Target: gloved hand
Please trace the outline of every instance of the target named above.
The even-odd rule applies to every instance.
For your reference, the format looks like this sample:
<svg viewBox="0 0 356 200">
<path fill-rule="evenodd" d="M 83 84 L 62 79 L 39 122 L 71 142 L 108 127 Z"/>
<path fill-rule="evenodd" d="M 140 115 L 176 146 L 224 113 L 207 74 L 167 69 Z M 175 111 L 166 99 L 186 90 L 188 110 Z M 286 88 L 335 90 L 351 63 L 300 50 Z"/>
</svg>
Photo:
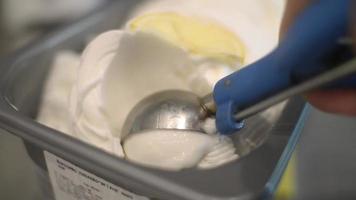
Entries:
<svg viewBox="0 0 356 200">
<path fill-rule="evenodd" d="M 329 89 L 327 90 L 318 90 L 305 94 L 306 99 L 314 106 L 326 112 L 328 112 L 347 115 L 356 116 L 356 89 Z M 285 11 L 280 30 L 280 38 L 283 38 L 284 33 L 286 32 L 289 26 L 300 12 L 310 4 L 314 0 L 288 0 L 287 2 Z M 351 19 L 350 30 L 351 36 L 353 39 L 354 53 L 356 53 L 356 2 L 352 2 L 352 8 L 350 8 L 350 15 Z"/>
</svg>

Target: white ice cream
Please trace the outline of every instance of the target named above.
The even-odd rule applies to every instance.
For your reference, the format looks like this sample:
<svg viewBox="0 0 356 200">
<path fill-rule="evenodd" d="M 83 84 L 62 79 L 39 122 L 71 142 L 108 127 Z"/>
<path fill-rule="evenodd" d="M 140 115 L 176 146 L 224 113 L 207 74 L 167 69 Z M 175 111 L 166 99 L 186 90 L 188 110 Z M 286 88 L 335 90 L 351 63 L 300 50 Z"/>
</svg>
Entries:
<svg viewBox="0 0 356 200">
<path fill-rule="evenodd" d="M 58 66 L 54 68 L 45 91 L 44 99 L 38 121 L 68 133 L 106 151 L 140 164 L 172 170 L 177 170 L 190 167 L 207 168 L 216 167 L 238 158 L 233 143 L 229 137 L 217 135 L 213 122 L 209 119 L 206 124 L 206 130 L 209 134 L 193 132 L 167 131 L 153 131 L 148 133 L 136 134 L 121 142 L 121 129 L 128 113 L 141 99 L 155 92 L 170 89 L 179 89 L 192 91 L 201 96 L 211 91 L 216 81 L 236 70 L 240 63 L 236 62 L 233 66 L 201 56 L 193 56 L 184 49 L 176 46 L 154 34 L 140 31 L 136 32 L 121 30 L 117 30 L 104 33 L 97 37 L 87 46 L 82 55 L 75 80 L 63 88 L 63 95 L 68 95 L 68 91 L 71 90 L 69 102 L 65 101 L 56 102 L 54 92 L 57 88 L 56 79 L 59 75 Z M 201 16 L 208 15 L 220 23 L 228 26 L 241 38 L 247 47 L 246 62 L 251 62 L 264 54 L 276 44 L 277 38 L 275 31 L 281 11 L 277 14 L 278 6 L 272 6 L 269 10 L 255 1 L 247 7 L 243 1 L 226 1 L 226 7 L 221 6 L 222 2 L 205 1 L 206 9 L 199 10 Z M 183 10 L 192 11 L 197 7 L 199 0 L 187 3 L 168 1 L 172 4 L 155 1 L 159 6 L 155 7 L 153 2 L 136 12 L 142 13 L 158 10 L 175 10 L 179 12 Z M 61 107 L 69 109 L 69 123 L 62 115 L 56 118 L 53 112 Z M 270 21 L 265 17 L 270 16 Z"/>
<path fill-rule="evenodd" d="M 120 156 L 124 156 L 121 144 L 121 129 L 128 113 L 141 99 L 155 92 L 170 89 L 182 89 L 204 94 L 211 90 L 216 80 L 232 72 L 229 66 L 221 65 L 208 65 L 210 59 L 194 58 L 182 49 L 176 47 L 154 35 L 141 32 L 133 33 L 121 31 L 110 31 L 99 36 L 88 45 L 82 56 L 77 79 L 74 85 L 69 106 L 70 116 L 74 135 L 105 150 Z M 180 136 L 176 132 L 164 131 L 135 135 L 124 141 L 125 156 L 130 160 L 163 168 L 180 169 L 194 166 L 221 141 L 220 136 L 214 136 L 191 132 L 186 132 Z M 196 74 L 206 68 L 210 82 L 197 80 L 206 80 Z M 234 147 L 230 145 L 232 149 L 230 154 L 226 154 L 225 160 L 238 157 L 234 152 Z M 187 155 L 178 159 L 179 155 Z M 182 76 L 182 74 L 189 74 L 189 76 Z M 202 166 L 209 166 L 208 162 Z"/>
<path fill-rule="evenodd" d="M 38 114 L 37 121 L 64 133 L 71 134 L 72 132 L 69 123 L 67 108 L 69 104 L 69 98 L 72 87 L 76 79 L 76 69 L 79 64 L 80 60 L 80 55 L 74 52 L 70 51 L 63 51 L 58 53 L 54 60 L 45 85 L 41 101 L 41 105 Z"/>
</svg>

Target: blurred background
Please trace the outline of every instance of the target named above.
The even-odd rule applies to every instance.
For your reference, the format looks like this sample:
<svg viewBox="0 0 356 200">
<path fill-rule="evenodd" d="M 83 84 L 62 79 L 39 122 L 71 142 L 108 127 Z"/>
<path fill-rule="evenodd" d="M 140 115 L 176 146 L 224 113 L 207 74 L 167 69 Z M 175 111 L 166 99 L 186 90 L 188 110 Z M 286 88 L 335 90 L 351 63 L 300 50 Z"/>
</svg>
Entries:
<svg viewBox="0 0 356 200">
<path fill-rule="evenodd" d="M 354 183 L 356 179 L 356 119 L 323 113 L 311 108 L 297 148 L 276 196 L 277 199 L 294 199 L 298 200 L 315 199 L 356 199 L 356 187 Z M 71 21 L 75 20 L 88 14 L 106 1 L 104 0 L 25 0 L 0 0 L 0 57 L 4 57 L 39 37 L 45 33 Z M 43 199 L 31 162 L 27 154 L 21 139 L 6 132 L 0 132 L 0 199 L 22 200 Z"/>
<path fill-rule="evenodd" d="M 55 0 L 28 0 L 24 1 L 20 0 L 0 0 L 0 12 L 1 48 L 0 52 L 2 53 L 11 51 L 25 44 L 39 36 L 43 33 L 64 24 L 77 19 L 86 15 L 94 10 L 108 0 L 63 0 L 59 1 Z"/>
<path fill-rule="evenodd" d="M 57 28 L 62 25 L 78 19 L 87 15 L 106 1 L 104 0 L 24 0 L 0 0 L 0 57 L 5 57 L 14 51 L 26 45 L 35 40 L 40 39 L 42 35 Z M 7 132 L 0 131 L 0 199 L 7 200 L 40 200 L 45 198 L 42 194 L 40 183 L 33 167 L 32 161 L 28 156 L 23 143 L 21 139 Z"/>
</svg>

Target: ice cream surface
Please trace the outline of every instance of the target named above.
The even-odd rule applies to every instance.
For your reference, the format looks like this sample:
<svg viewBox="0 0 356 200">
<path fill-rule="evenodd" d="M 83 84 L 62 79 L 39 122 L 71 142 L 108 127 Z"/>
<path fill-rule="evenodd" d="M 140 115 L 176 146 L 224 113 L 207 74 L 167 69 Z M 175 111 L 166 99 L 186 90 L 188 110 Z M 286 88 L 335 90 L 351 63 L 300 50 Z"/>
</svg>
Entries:
<svg viewBox="0 0 356 200">
<path fill-rule="evenodd" d="M 228 141 L 221 136 L 188 131 L 156 131 L 132 135 L 126 141 L 121 141 L 121 130 L 126 117 L 133 107 L 143 98 L 158 91 L 173 89 L 189 90 L 199 95 L 203 95 L 211 91 L 216 81 L 229 74 L 241 65 L 244 48 L 239 38 L 225 28 L 209 21 L 173 13 L 153 13 L 131 20 L 124 30 L 111 31 L 101 34 L 91 42 L 83 52 L 77 78 L 72 91 L 69 105 L 71 126 L 76 137 L 80 138 L 105 150 L 139 163 L 167 169 L 179 169 L 196 166 L 210 151 L 222 141 Z M 230 153 L 224 154 L 223 159 L 230 160 L 237 157 L 231 144 L 228 149 Z M 201 36 L 200 40 L 189 38 L 189 32 L 193 32 L 193 37 Z"/>
<path fill-rule="evenodd" d="M 259 55 L 265 53 L 258 49 L 256 53 L 250 50 L 252 45 L 250 40 L 243 40 L 248 37 L 248 31 L 242 32 L 231 29 L 231 24 L 220 21 L 216 14 L 211 18 L 205 13 L 198 15 L 186 13 L 179 10 L 163 9 L 163 11 L 152 11 L 151 7 L 147 5 L 148 11 L 139 11 L 145 14 L 135 15 L 122 29 L 104 32 L 91 41 L 82 53 L 75 78 L 72 83 L 68 102 L 64 101 L 57 104 L 66 104 L 64 108 L 68 107 L 69 117 L 60 130 L 109 152 L 134 162 L 148 166 L 171 170 L 178 170 L 191 167 L 206 168 L 216 167 L 238 158 L 234 145 L 229 137 L 219 135 L 216 131 L 213 120 L 208 119 L 205 125 L 207 134 L 188 131 L 167 131 L 159 130 L 131 135 L 123 141 L 121 135 L 121 130 L 126 117 L 131 110 L 140 100 L 149 95 L 159 91 L 170 89 L 188 90 L 202 96 L 212 91 L 214 84 L 221 78 L 240 68 L 244 62 L 251 62 Z M 39 121 L 51 126 L 55 120 L 46 120 L 50 115 L 46 112 L 49 108 L 40 113 Z M 244 26 L 250 19 L 245 17 L 241 19 L 240 29 L 251 29 L 251 26 Z"/>
</svg>

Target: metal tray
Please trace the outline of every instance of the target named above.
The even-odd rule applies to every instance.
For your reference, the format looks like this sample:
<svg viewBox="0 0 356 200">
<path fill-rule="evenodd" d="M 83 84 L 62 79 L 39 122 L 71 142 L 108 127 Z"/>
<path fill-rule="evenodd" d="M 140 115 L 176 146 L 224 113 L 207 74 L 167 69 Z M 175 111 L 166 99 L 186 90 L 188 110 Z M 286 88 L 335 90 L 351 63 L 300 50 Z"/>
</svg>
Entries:
<svg viewBox="0 0 356 200">
<path fill-rule="evenodd" d="M 119 27 L 125 20 L 130 10 L 141 1 L 111 1 L 94 13 L 72 24 L 63 27 L 43 37 L 0 62 L 0 128 L 23 138 L 30 156 L 39 167 L 46 171 L 43 151 L 48 151 L 110 182 L 135 193 L 155 199 L 251 199 L 270 198 L 275 190 L 296 144 L 305 118 L 305 104 L 302 98 L 293 98 L 288 101 L 280 117 L 261 135 L 265 135 L 256 149 L 249 144 L 242 144 L 241 138 L 235 136 L 234 141 L 239 143 L 242 148 L 238 149 L 243 157 L 236 161 L 215 169 L 203 170 L 189 169 L 177 172 L 171 172 L 137 166 L 124 160 L 104 152 L 92 146 L 33 121 L 36 116 L 45 79 L 54 56 L 59 50 L 68 49 L 81 51 L 90 37 L 107 30 Z M 258 115 L 247 121 L 261 120 Z"/>
</svg>

